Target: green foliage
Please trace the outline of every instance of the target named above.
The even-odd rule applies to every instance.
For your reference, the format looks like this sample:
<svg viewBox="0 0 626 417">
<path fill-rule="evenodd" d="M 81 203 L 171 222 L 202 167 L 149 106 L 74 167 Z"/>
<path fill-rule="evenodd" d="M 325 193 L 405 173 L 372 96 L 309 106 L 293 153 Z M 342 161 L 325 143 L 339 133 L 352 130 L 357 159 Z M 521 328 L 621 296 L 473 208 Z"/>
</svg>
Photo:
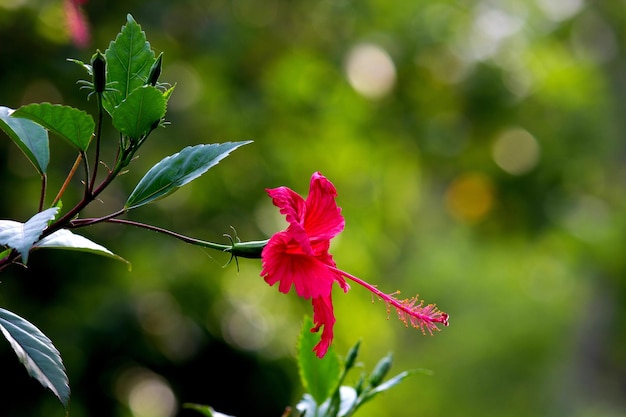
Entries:
<svg viewBox="0 0 626 417">
<path fill-rule="evenodd" d="M 77 60 L 93 77 L 93 82 L 82 81 L 78 83 L 92 90 L 88 97 L 96 93 L 98 109 L 98 126 L 86 112 L 72 107 L 47 103 L 25 105 L 14 111 L 6 107 L 0 107 L 0 126 L 27 157 L 42 176 L 39 211 L 24 223 L 11 220 L 0 220 L 0 244 L 8 248 L 0 253 L 0 272 L 19 260 L 26 266 L 31 250 L 44 248 L 59 249 L 92 253 L 118 260 L 129 263 L 103 246 L 69 230 L 115 219 L 131 208 L 143 205 L 168 195 L 202 175 L 236 149 L 251 141 L 193 146 L 164 159 L 149 170 L 130 196 L 126 205 L 106 216 L 90 219 L 79 216 L 131 162 L 134 156 L 153 130 L 163 124 L 167 102 L 174 88 L 165 89 L 157 81 L 161 71 L 162 55 L 156 60 L 141 28 L 129 14 L 128 22 L 104 54 L 96 52 L 89 66 Z M 0 329 L 29 374 L 52 391 L 67 409 L 69 402 L 69 382 L 59 353 L 48 338 L 27 321 L 0 308 Z M 60 188 L 50 208 L 44 210 L 47 187 L 46 172 L 49 161 L 47 129 L 73 145 L 78 152 L 76 162 Z M 102 125 L 104 110 L 111 114 L 113 127 L 119 132 L 120 138 L 113 168 L 108 168 L 104 179 L 99 180 L 97 173 L 101 160 Z M 83 198 L 61 216 L 57 216 L 61 210 L 60 200 L 81 163 L 85 169 Z M 88 162 L 87 153 L 93 138 L 96 144 L 96 160 L 92 167 Z M 162 231 L 181 238 L 178 234 L 149 225 L 130 221 L 118 221 L 122 223 Z M 228 246 L 207 243 L 190 238 L 182 237 L 186 241 L 222 250 Z"/>
<path fill-rule="evenodd" d="M 186 184 L 202 175 L 237 148 L 252 142 L 250 141 L 242 142 L 228 142 L 220 144 L 209 144 L 190 146 L 175 154 L 165 158 L 151 168 L 140 181 L 127 200 L 125 207 L 129 209 L 138 207 L 168 196 Z"/>
<path fill-rule="evenodd" d="M 36 327 L 22 318 L 0 307 L 0 330 L 11 346 L 30 375 L 35 378 L 45 387 L 51 390 L 63 405 L 67 408 L 69 404 L 70 392 L 69 383 L 60 354 L 49 339 Z"/>
<path fill-rule="evenodd" d="M 297 405 L 297 409 L 301 416 L 326 417 L 348 417 L 354 415 L 361 406 L 378 395 L 397 385 L 407 377 L 418 372 L 429 373 L 423 370 L 405 371 L 384 382 L 383 381 L 392 366 L 392 355 L 388 354 L 379 361 L 372 372 L 367 376 L 363 373 L 354 387 L 343 385 L 344 380 L 351 369 L 357 364 L 356 360 L 360 346 L 360 340 L 350 349 L 342 366 L 338 364 L 337 356 L 333 351 L 332 367 L 320 363 L 322 370 L 316 371 L 313 362 L 320 361 L 316 358 L 312 359 L 313 355 L 304 353 L 299 345 L 298 363 L 304 386 L 309 389 Z M 300 341 L 312 338 L 305 335 L 305 330 L 312 325 L 310 318 L 306 318 Z M 318 385 L 325 388 L 315 393 L 311 389 L 317 389 Z M 327 386 L 332 388 L 326 391 Z M 325 394 L 319 395 L 324 390 Z M 336 370 L 334 363 L 337 363 Z"/>
<path fill-rule="evenodd" d="M 0 127 L 14 142 L 38 171 L 40 175 L 45 175 L 49 161 L 49 144 L 47 131 L 43 127 L 38 124 L 26 119 L 16 118 L 11 117 L 13 110 L 6 107 L 0 106 Z"/>
<path fill-rule="evenodd" d="M 161 119 L 165 116 L 166 110 L 166 98 L 164 94 L 156 88 L 151 86 L 141 86 L 132 91 L 115 109 L 112 114 L 112 121 L 115 128 L 124 135 L 129 138 L 131 142 L 137 142 L 153 129 L 157 127 Z"/>
<path fill-rule="evenodd" d="M 83 111 L 67 106 L 55 105 L 48 103 L 42 103 L 38 104 L 30 104 L 19 108 L 13 113 L 13 117 L 19 117 L 29 119 L 37 123 L 43 127 L 54 133 L 81 151 L 85 151 L 89 146 L 95 127 L 95 123 L 92 117 Z"/>
<path fill-rule="evenodd" d="M 332 346 L 323 358 L 318 358 L 311 352 L 318 338 L 311 335 L 310 329 L 313 324 L 310 317 L 305 317 L 297 348 L 298 352 L 297 358 L 301 379 L 306 391 L 296 407 L 298 417 L 348 417 L 354 415 L 361 406 L 379 394 L 386 391 L 402 382 L 408 376 L 417 372 L 428 373 L 424 371 L 405 371 L 386 381 L 381 382 L 391 367 L 392 355 L 390 354 L 382 358 L 369 376 L 362 375 L 355 387 L 341 385 L 349 372 L 355 365 L 360 346 L 360 340 L 349 351 L 344 362 L 340 365 L 339 358 Z M 184 408 L 193 409 L 208 417 L 226 416 L 216 412 L 210 406 L 195 404 L 184 404 Z M 292 415 L 288 409 L 282 416 Z"/>
<path fill-rule="evenodd" d="M 108 113 L 113 116 L 118 105 L 128 98 L 135 89 L 144 85 L 149 77 L 151 68 L 155 62 L 155 55 L 150 46 L 145 34 L 129 13 L 127 17 L 127 24 L 122 27 L 121 31 L 114 41 L 110 43 L 105 53 L 107 64 L 107 81 L 112 84 L 115 91 L 105 92 L 105 107 Z"/>
</svg>

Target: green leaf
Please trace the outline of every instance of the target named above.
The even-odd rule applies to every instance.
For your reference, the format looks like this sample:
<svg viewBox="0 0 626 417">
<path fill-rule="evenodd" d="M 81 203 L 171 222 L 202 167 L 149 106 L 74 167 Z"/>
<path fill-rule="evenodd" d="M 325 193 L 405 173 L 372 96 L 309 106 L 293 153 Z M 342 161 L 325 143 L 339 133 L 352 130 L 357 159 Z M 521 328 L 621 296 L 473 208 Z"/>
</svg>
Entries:
<svg viewBox="0 0 626 417">
<path fill-rule="evenodd" d="M 38 241 L 40 236 L 50 221 L 54 219 L 59 210 L 59 207 L 53 207 L 36 214 L 25 223 L 8 220 L 0 220 L 0 245 L 4 245 L 12 248 L 18 251 L 22 257 L 23 263 L 27 264 L 29 252 L 34 243 Z"/>
<path fill-rule="evenodd" d="M 298 342 L 297 351 L 297 357 L 300 375 L 303 385 L 308 392 L 318 404 L 324 403 L 334 391 L 339 383 L 340 374 L 341 372 L 339 358 L 331 345 L 326 355 L 322 358 L 316 357 L 312 351 L 319 340 L 319 335 L 309 330 L 314 326 L 310 317 L 306 317 L 303 326 Z"/>
<path fill-rule="evenodd" d="M 58 249 L 63 249 L 91 253 L 104 256 L 127 263 L 130 270 L 130 263 L 123 258 L 115 254 L 106 248 L 82 236 L 75 234 L 70 231 L 65 229 L 61 229 L 38 241 L 33 247 L 33 249 L 43 248 Z"/>
<path fill-rule="evenodd" d="M 401 382 L 407 377 L 415 373 L 415 371 L 405 371 L 379 385 L 375 388 L 370 391 L 369 390 L 362 401 L 362 403 L 372 398 L 376 395 L 389 389 L 397 385 Z"/>
<path fill-rule="evenodd" d="M 31 323 L 11 312 L 0 308 L 0 330 L 15 352 L 20 361 L 24 365 L 30 376 L 34 377 L 45 387 L 50 389 L 67 410 L 70 394 L 69 381 L 59 353 L 50 340 L 36 327 Z"/>
<path fill-rule="evenodd" d="M 121 102 L 113 112 L 112 117 L 113 124 L 116 129 L 133 140 L 137 140 L 147 133 L 164 117 L 166 110 L 166 99 L 163 93 L 153 86 L 144 86 L 134 90 L 125 100 Z"/>
<path fill-rule="evenodd" d="M 105 108 L 109 114 L 113 115 L 115 107 L 127 98 L 135 89 L 144 85 L 150 74 L 150 70 L 155 61 L 155 56 L 145 35 L 141 28 L 129 13 L 127 17 L 127 24 L 122 27 L 121 31 L 114 41 L 110 43 L 105 53 L 107 64 L 107 82 L 112 83 L 112 87 L 116 92 L 106 92 Z"/>
<path fill-rule="evenodd" d="M 171 194 L 179 188 L 202 175 L 237 148 L 252 141 L 244 141 L 242 142 L 228 142 L 220 144 L 210 144 L 198 145 L 184 148 L 181 152 L 168 156 L 152 167 L 141 180 L 132 192 L 125 205 L 126 210 L 147 204 Z"/>
<path fill-rule="evenodd" d="M 0 106 L 0 127 L 16 144 L 42 176 L 46 173 L 49 160 L 49 144 L 47 131 L 39 125 L 30 120 L 10 117 L 14 111 L 9 108 Z"/>
<path fill-rule="evenodd" d="M 88 75 L 92 76 L 93 72 L 93 70 L 92 66 L 81 61 L 76 59 L 72 59 L 68 58 L 67 61 L 70 62 L 74 63 L 84 68 L 88 74 Z"/>
<path fill-rule="evenodd" d="M 2 259 L 9 255 L 11 253 L 11 249 L 6 249 L 1 252 L 0 253 L 0 259 Z"/>
<path fill-rule="evenodd" d="M 36 103 L 20 107 L 11 116 L 29 119 L 35 122 L 69 142 L 72 145 L 83 151 L 87 150 L 95 128 L 95 123 L 92 117 L 85 112 L 72 107 L 47 103 Z"/>
</svg>

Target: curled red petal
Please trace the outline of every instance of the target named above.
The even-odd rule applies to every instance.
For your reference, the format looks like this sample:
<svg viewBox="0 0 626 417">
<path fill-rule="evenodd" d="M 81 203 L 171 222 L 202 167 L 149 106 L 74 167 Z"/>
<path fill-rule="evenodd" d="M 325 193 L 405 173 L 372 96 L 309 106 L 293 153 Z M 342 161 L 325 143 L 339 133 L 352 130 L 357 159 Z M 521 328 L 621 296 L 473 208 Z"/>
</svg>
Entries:
<svg viewBox="0 0 626 417">
<path fill-rule="evenodd" d="M 330 240 L 342 231 L 345 225 L 345 219 L 341 214 L 341 210 L 336 203 L 337 192 L 333 184 L 325 177 L 320 173 L 316 171 L 311 178 L 309 194 L 306 200 L 306 210 L 304 218 L 304 228 L 309 236 L 313 240 Z"/>
<path fill-rule="evenodd" d="M 318 332 L 323 325 L 322 335 L 320 341 L 313 349 L 317 357 L 322 358 L 327 352 L 331 344 L 334 337 L 333 328 L 336 320 L 334 316 L 331 295 L 326 296 L 328 297 L 321 297 L 313 298 L 312 302 L 314 313 L 313 317 L 314 327 L 310 330 L 313 332 Z"/>
<path fill-rule="evenodd" d="M 309 238 L 303 224 L 306 211 L 306 204 L 304 199 L 298 194 L 287 187 L 279 187 L 265 190 L 272 199 L 275 206 L 279 208 L 281 214 L 285 215 L 286 219 L 289 224 L 288 230 L 293 237 L 301 246 L 305 253 L 313 255 Z"/>
<path fill-rule="evenodd" d="M 306 208 L 305 200 L 298 194 L 289 188 L 285 186 L 271 189 L 266 189 L 266 191 L 272 199 L 275 206 L 279 208 L 281 214 L 285 215 L 288 223 L 292 224 L 296 223 L 300 224 L 303 220 Z"/>
</svg>

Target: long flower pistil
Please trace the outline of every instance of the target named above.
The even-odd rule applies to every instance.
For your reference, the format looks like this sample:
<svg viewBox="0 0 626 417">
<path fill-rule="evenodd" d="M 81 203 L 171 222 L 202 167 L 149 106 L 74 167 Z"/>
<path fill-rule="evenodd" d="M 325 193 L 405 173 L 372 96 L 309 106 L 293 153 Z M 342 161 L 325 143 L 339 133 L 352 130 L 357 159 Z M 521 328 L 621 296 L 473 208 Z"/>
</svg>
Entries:
<svg viewBox="0 0 626 417">
<path fill-rule="evenodd" d="M 439 323 L 447 327 L 449 324 L 449 314 L 440 311 L 434 303 L 424 306 L 423 301 L 419 300 L 417 296 L 409 299 L 400 300 L 394 297 L 393 294 L 388 294 L 381 291 L 376 287 L 350 274 L 336 268 L 329 266 L 328 268 L 338 273 L 352 281 L 364 287 L 386 303 L 388 314 L 391 307 L 395 307 L 399 319 L 408 327 L 409 323 L 413 328 L 420 328 L 425 335 L 426 330 L 432 335 L 434 331 L 439 331 L 437 324 Z"/>
</svg>

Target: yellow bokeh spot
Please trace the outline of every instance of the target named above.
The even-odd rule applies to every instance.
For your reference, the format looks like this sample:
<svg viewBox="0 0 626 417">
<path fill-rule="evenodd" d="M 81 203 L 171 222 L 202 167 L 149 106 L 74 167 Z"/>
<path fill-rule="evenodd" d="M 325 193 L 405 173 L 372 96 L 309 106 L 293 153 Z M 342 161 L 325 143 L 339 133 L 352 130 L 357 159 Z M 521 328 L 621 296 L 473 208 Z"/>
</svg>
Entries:
<svg viewBox="0 0 626 417">
<path fill-rule="evenodd" d="M 456 178 L 449 186 L 446 191 L 446 206 L 450 214 L 461 221 L 473 223 L 483 219 L 490 212 L 493 207 L 495 198 L 494 193 L 494 188 L 489 178 L 483 174 L 479 173 L 465 173 Z"/>
</svg>

